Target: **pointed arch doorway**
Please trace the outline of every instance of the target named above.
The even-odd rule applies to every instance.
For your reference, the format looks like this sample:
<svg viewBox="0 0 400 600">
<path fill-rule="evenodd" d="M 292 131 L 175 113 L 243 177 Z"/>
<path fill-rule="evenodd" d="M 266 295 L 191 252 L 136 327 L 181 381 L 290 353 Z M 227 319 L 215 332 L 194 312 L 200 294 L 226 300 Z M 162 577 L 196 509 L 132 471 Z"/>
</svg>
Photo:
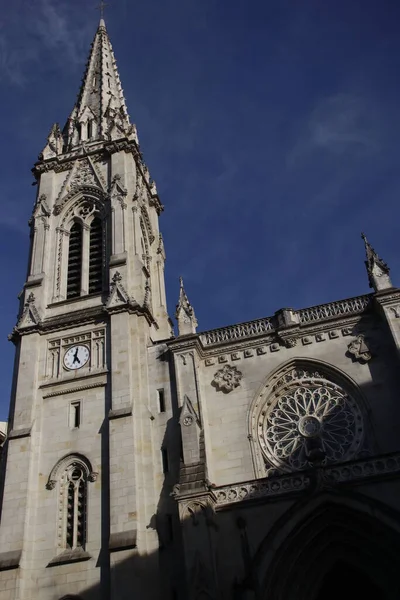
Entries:
<svg viewBox="0 0 400 600">
<path fill-rule="evenodd" d="M 259 597 L 263 600 L 352 600 L 356 598 L 373 598 L 377 600 L 398 600 L 400 596 L 400 534 L 374 515 L 369 507 L 364 511 L 329 497 L 322 502 L 300 507 L 298 513 L 294 510 L 283 516 L 272 532 L 265 539 L 256 555 L 254 565 L 258 573 Z"/>
</svg>

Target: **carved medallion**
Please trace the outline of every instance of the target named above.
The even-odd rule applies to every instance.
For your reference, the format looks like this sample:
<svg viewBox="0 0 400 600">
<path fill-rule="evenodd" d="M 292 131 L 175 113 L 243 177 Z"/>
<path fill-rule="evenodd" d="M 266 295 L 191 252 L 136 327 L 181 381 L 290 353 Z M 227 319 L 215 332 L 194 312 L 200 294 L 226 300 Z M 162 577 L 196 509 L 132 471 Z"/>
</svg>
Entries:
<svg viewBox="0 0 400 600">
<path fill-rule="evenodd" d="M 214 374 L 214 378 L 211 384 L 218 389 L 227 393 L 239 386 L 242 378 L 242 373 L 234 366 L 230 365 L 226 365 Z"/>
</svg>

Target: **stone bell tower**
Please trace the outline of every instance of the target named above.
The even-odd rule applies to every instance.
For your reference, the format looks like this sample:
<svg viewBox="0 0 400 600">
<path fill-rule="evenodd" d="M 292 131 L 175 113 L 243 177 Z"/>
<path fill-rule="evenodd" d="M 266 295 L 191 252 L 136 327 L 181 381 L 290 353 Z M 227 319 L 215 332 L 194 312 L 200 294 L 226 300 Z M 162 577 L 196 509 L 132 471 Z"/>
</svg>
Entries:
<svg viewBox="0 0 400 600">
<path fill-rule="evenodd" d="M 63 130 L 55 123 L 32 171 L 37 181 L 37 198 L 31 219 L 31 249 L 29 272 L 23 291 L 18 321 L 10 337 L 16 346 L 16 356 L 0 532 L 0 600 L 25 600 L 35 597 L 51 600 L 93 589 L 94 597 L 124 597 L 117 585 L 124 585 L 110 579 L 110 564 L 119 564 L 133 552 L 151 554 L 159 547 L 155 528 L 148 525 L 155 514 L 163 475 L 163 458 L 160 452 L 164 431 L 154 429 L 149 415 L 156 412 L 157 390 L 163 388 L 164 371 L 153 377 L 149 357 L 155 342 L 171 338 L 172 330 L 166 307 L 164 279 L 165 255 L 158 220 L 163 208 L 141 153 L 135 126 L 130 122 L 113 50 L 102 18 L 93 41 L 78 99 Z M 148 583 L 146 598 L 152 598 L 153 581 Z M 162 399 L 165 413 L 168 391 Z"/>
</svg>

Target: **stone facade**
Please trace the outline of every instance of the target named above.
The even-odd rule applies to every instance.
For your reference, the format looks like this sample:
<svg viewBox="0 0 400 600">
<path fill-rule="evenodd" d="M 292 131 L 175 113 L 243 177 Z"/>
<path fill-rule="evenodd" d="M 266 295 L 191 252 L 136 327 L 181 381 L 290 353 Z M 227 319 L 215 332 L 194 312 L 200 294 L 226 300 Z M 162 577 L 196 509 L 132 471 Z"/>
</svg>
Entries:
<svg viewBox="0 0 400 600">
<path fill-rule="evenodd" d="M 396 425 L 399 420 L 400 291 L 391 284 L 388 268 L 365 239 L 367 273 L 374 293 L 303 310 L 283 309 L 270 317 L 197 334 L 197 321 L 181 280 L 177 310 L 178 336 L 174 337 L 166 306 L 164 279 L 165 253 L 157 219 L 163 208 L 141 153 L 135 128 L 130 122 L 109 38 L 102 19 L 92 47 L 80 95 L 63 131 L 55 124 L 34 168 L 39 190 L 32 216 L 30 272 L 24 288 L 18 321 L 11 335 L 17 354 L 4 465 L 0 535 L 0 600 L 125 599 L 129 598 L 298 600 L 326 598 L 336 585 L 376 591 L 376 597 L 397 600 L 400 591 L 397 577 L 400 519 L 400 450 Z"/>
</svg>

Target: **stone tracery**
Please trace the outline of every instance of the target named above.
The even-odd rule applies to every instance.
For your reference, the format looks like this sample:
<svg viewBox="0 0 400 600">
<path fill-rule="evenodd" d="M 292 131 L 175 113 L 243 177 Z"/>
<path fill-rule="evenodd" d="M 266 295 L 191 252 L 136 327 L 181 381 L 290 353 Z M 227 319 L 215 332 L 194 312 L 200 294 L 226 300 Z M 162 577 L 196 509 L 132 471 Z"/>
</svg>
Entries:
<svg viewBox="0 0 400 600">
<path fill-rule="evenodd" d="M 258 404 L 255 422 L 258 441 L 265 461 L 274 468 L 283 471 L 289 471 L 303 469 L 318 461 L 324 464 L 345 461 L 353 458 L 360 448 L 364 433 L 362 414 L 357 402 L 339 385 L 317 372 L 311 372 L 295 367 L 278 380 L 272 388 L 269 395 L 263 397 Z"/>
</svg>

